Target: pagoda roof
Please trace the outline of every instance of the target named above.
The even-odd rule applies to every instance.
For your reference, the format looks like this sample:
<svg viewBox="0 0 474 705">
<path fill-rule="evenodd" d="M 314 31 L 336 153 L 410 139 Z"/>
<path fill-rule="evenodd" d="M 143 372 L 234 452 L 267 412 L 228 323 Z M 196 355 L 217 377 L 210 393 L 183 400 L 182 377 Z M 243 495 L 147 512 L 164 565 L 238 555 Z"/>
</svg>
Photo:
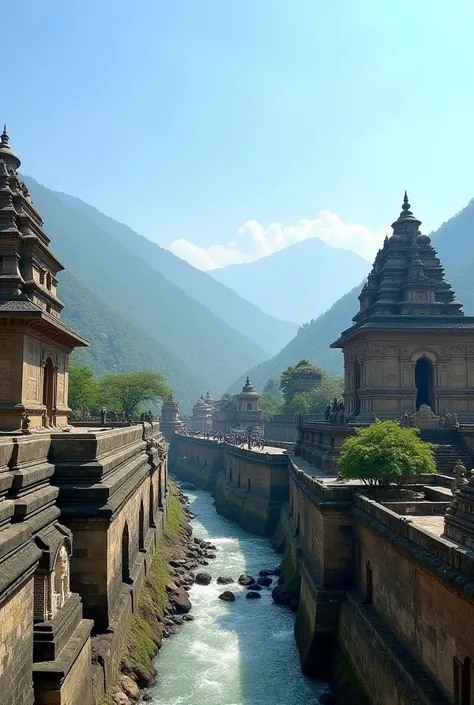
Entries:
<svg viewBox="0 0 474 705">
<path fill-rule="evenodd" d="M 14 300 L 0 301 L 0 316 L 11 318 L 23 319 L 31 323 L 32 327 L 42 330 L 57 339 L 62 339 L 63 342 L 74 347 L 87 347 L 89 343 L 62 320 L 53 315 L 48 313 L 38 306 L 29 300 L 22 299 Z"/>
<path fill-rule="evenodd" d="M 383 246 L 378 252 L 366 282 L 359 296 L 360 309 L 353 319 L 354 325 L 344 331 L 331 347 L 341 347 L 342 342 L 360 331 L 368 329 L 388 330 L 417 328 L 426 330 L 457 329 L 469 330 L 474 329 L 474 318 L 464 316 L 461 303 L 457 300 L 453 289 L 445 277 L 444 270 L 428 235 L 421 234 L 419 230 L 421 222 L 413 215 L 406 191 L 399 217 L 392 224 L 393 234 L 385 239 Z"/>
</svg>

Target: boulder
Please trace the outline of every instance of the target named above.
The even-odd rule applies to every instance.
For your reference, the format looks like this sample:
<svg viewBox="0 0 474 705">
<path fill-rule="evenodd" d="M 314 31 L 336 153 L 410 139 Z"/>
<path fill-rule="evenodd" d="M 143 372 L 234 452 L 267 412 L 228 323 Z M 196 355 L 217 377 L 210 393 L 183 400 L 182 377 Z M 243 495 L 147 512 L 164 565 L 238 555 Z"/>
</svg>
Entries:
<svg viewBox="0 0 474 705">
<path fill-rule="evenodd" d="M 169 565 L 174 568 L 182 568 L 185 561 L 182 559 L 172 559 L 169 561 Z"/>
<path fill-rule="evenodd" d="M 274 570 L 264 569 L 259 571 L 259 575 L 260 577 L 264 577 L 274 575 Z"/>
<path fill-rule="evenodd" d="M 268 576 L 258 577 L 257 582 L 258 584 L 264 587 L 268 587 L 272 584 L 272 580 L 271 577 Z"/>
<path fill-rule="evenodd" d="M 243 586 L 251 585 L 252 584 L 256 582 L 254 578 L 253 577 L 249 575 L 241 574 L 238 579 L 238 583 Z"/>
<path fill-rule="evenodd" d="M 175 609 L 176 614 L 184 614 L 188 613 L 192 609 L 192 605 L 190 601 L 184 588 L 179 588 L 170 595 L 170 600 Z"/>
<path fill-rule="evenodd" d="M 217 579 L 217 584 L 225 585 L 228 584 L 234 583 L 234 582 L 233 578 L 229 576 L 225 577 L 223 576 L 219 576 Z"/>
<path fill-rule="evenodd" d="M 220 600 L 231 602 L 235 601 L 236 598 L 234 593 L 230 591 L 227 590 L 222 593 L 218 596 Z"/>
<path fill-rule="evenodd" d="M 195 583 L 202 585 L 209 585 L 212 579 L 212 577 L 209 573 L 205 572 L 199 572 L 201 573 L 197 573 L 195 579 Z"/>
<path fill-rule="evenodd" d="M 272 591 L 272 597 L 273 601 L 277 604 L 289 606 L 293 598 L 292 594 L 282 585 L 277 585 Z"/>
<path fill-rule="evenodd" d="M 250 591 L 246 593 L 246 599 L 257 599 L 261 598 L 261 596 L 259 592 L 254 591 Z"/>
<path fill-rule="evenodd" d="M 216 554 L 212 553 L 208 553 L 206 554 L 206 558 L 207 558 L 211 560 L 215 559 L 216 558 Z"/>
<path fill-rule="evenodd" d="M 112 700 L 114 704 L 115 705 L 132 705 L 131 701 L 124 692 L 120 691 L 119 691 L 112 695 Z"/>
<path fill-rule="evenodd" d="M 245 586 L 247 590 L 261 591 L 263 589 L 262 586 L 257 583 L 252 583 L 251 585 Z"/>
<path fill-rule="evenodd" d="M 140 695 L 140 691 L 138 685 L 127 675 L 121 675 L 118 680 L 119 686 L 129 699 L 133 701 L 138 701 Z"/>
</svg>

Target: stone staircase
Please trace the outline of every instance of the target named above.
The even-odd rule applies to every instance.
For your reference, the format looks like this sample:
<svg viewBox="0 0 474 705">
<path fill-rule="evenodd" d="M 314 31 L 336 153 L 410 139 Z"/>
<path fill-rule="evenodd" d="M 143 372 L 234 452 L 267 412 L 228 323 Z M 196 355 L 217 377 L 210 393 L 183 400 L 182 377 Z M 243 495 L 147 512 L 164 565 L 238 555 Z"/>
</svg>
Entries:
<svg viewBox="0 0 474 705">
<path fill-rule="evenodd" d="M 459 458 L 468 469 L 474 468 L 474 458 L 464 443 L 461 435 L 457 429 L 423 429 L 420 435 L 421 439 L 434 445 L 434 451 L 438 474 L 448 475 L 452 476 L 454 467 Z"/>
</svg>

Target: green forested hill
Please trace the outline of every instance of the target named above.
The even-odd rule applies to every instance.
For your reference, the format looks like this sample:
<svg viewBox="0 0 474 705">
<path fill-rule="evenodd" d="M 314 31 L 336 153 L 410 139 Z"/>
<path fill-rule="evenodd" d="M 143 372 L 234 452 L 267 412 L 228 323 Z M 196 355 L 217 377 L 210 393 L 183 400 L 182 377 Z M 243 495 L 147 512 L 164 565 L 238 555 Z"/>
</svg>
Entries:
<svg viewBox="0 0 474 705">
<path fill-rule="evenodd" d="M 122 349 L 121 362 L 123 369 L 136 369 L 136 361 L 140 360 L 140 366 L 163 371 L 162 364 L 175 371 L 176 386 L 182 390 L 190 388 L 189 396 L 196 396 L 195 390 L 202 391 L 210 387 L 216 395 L 223 391 L 243 368 L 252 366 L 266 358 L 267 354 L 257 343 L 233 329 L 204 306 L 195 300 L 85 215 L 72 208 L 54 193 L 30 178 L 25 178 L 35 204 L 45 223 L 45 230 L 52 241 L 52 248 L 68 270 L 60 278 L 59 293 L 66 305 L 65 318 L 71 321 L 72 311 L 75 310 L 75 327 L 87 337 L 87 326 L 96 330 L 95 349 L 90 358 L 98 372 L 107 368 L 112 343 L 98 347 L 99 341 L 105 339 L 99 330 L 120 332 L 112 347 Z M 79 307 L 73 302 L 79 285 L 88 307 Z M 181 395 L 181 402 L 190 402 Z M 129 333 L 125 344 L 125 332 Z"/>
<path fill-rule="evenodd" d="M 184 408 L 191 406 L 202 392 L 203 386 L 202 380 L 196 379 L 180 360 L 173 356 L 154 339 L 133 324 L 111 310 L 100 297 L 83 286 L 68 270 L 61 274 L 60 293 L 63 302 L 67 302 L 62 318 L 76 330 L 80 330 L 90 344 L 90 348 L 82 348 L 73 353 L 77 363 L 89 365 L 99 377 L 107 372 L 126 372 L 145 369 L 158 370 L 164 374 Z"/>
<path fill-rule="evenodd" d="M 331 350 L 329 346 L 343 330 L 350 326 L 352 317 L 357 312 L 359 303 L 357 299 L 362 284 L 337 301 L 329 310 L 303 329 L 275 356 L 248 371 L 251 380 L 260 390 L 270 377 L 277 377 L 287 366 L 296 364 L 300 359 L 307 359 L 332 374 L 342 374 L 342 353 L 338 350 Z M 432 242 L 445 269 L 447 279 L 454 287 L 457 297 L 464 305 L 465 315 L 474 315 L 474 199 L 464 209 L 431 234 Z M 231 387 L 230 391 L 234 392 L 242 387 L 247 371 Z"/>
<path fill-rule="evenodd" d="M 232 328 L 254 340 L 258 345 L 270 354 L 275 354 L 296 335 L 297 325 L 292 322 L 281 320 L 265 313 L 261 309 L 206 273 L 195 268 L 170 252 L 135 232 L 131 228 L 108 217 L 94 207 L 79 199 L 63 193 L 54 192 L 67 205 L 91 220 L 102 230 L 126 247 L 169 280 L 178 286 L 191 297 L 202 304 L 224 321 Z"/>
</svg>

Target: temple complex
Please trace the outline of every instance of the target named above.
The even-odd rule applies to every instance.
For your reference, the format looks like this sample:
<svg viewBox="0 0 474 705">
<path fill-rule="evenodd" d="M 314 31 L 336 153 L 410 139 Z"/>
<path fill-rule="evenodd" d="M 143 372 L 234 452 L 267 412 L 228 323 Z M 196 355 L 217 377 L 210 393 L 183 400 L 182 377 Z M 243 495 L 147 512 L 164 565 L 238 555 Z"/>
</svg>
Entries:
<svg viewBox="0 0 474 705">
<path fill-rule="evenodd" d="M 0 431 L 19 431 L 22 426 L 51 428 L 67 426 L 68 356 L 74 348 L 87 345 L 86 341 L 59 319 L 63 307 L 57 296 L 57 274 L 64 268 L 49 248 L 49 239 L 42 229 L 43 223 L 18 172 L 21 162 L 11 149 L 5 126 L 0 143 L 0 263 L 1 269 L 0 294 Z"/>
</svg>

